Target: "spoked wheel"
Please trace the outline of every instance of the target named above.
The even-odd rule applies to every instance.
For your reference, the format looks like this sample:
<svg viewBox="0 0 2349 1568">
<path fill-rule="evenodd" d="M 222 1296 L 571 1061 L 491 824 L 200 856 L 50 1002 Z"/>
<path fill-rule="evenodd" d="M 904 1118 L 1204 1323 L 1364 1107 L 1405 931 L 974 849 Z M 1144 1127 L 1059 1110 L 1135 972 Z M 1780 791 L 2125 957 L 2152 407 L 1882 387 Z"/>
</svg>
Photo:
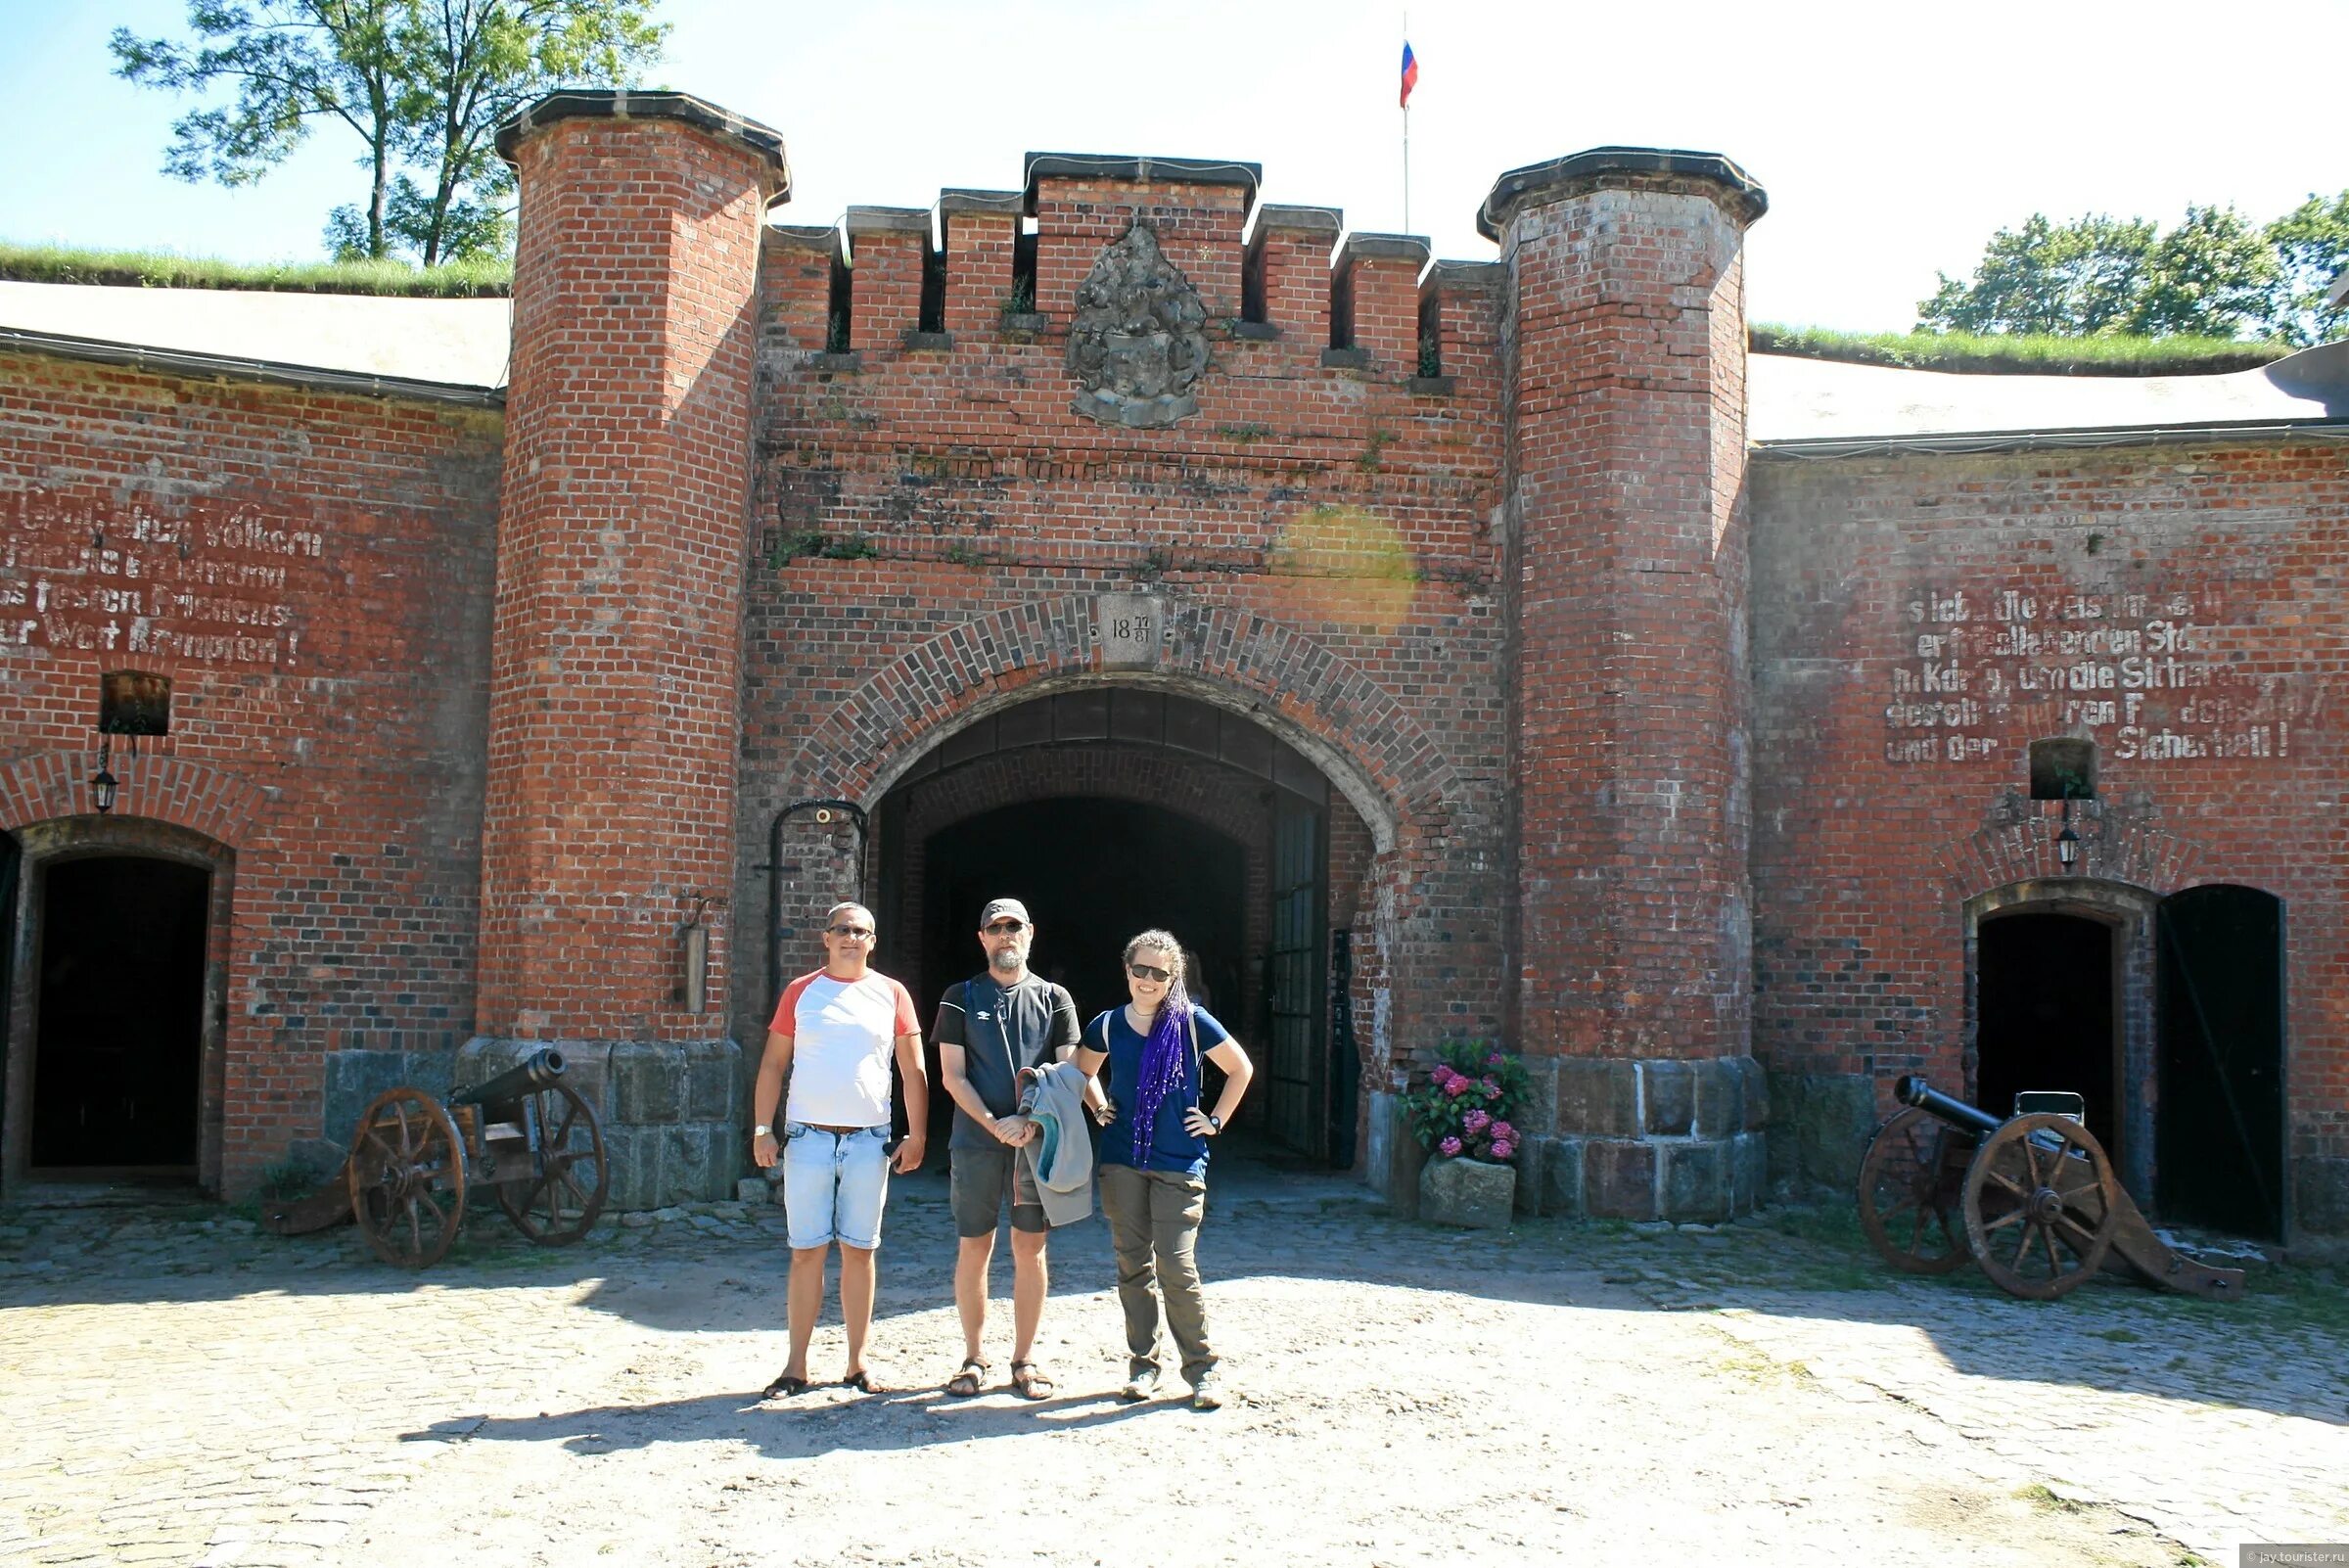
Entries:
<svg viewBox="0 0 2349 1568">
<path fill-rule="evenodd" d="M 585 1236 L 601 1213 L 608 1191 L 609 1172 L 599 1122 L 590 1104 L 567 1084 L 559 1082 L 529 1093 L 524 1102 L 535 1122 L 539 1152 L 536 1177 L 527 1181 L 500 1182 L 495 1188 L 501 1209 L 523 1234 L 539 1245 L 565 1245 Z"/>
<path fill-rule="evenodd" d="M 346 1168 L 353 1217 L 372 1250 L 386 1263 L 413 1269 L 428 1267 L 444 1257 L 459 1231 L 465 1208 L 466 1170 L 462 1144 L 454 1120 L 440 1103 L 412 1087 L 398 1087 L 380 1095 L 360 1118 Z"/>
<path fill-rule="evenodd" d="M 1986 1138 L 1970 1164 L 1963 1188 L 1963 1215 L 1970 1247 L 1985 1272 L 2007 1293 L 2028 1299 L 2052 1301 L 2094 1276 L 2102 1264 L 2119 1223 L 2121 1203 L 2108 1157 L 2091 1133 L 2069 1117 L 2041 1113 L 2015 1117 Z"/>
<path fill-rule="evenodd" d="M 1972 1137 L 1919 1109 L 1906 1106 L 1885 1123 L 1866 1151 L 1859 1180 L 1859 1213 L 1865 1233 L 1879 1255 L 1896 1269 L 1918 1274 L 1943 1275 L 1963 1266 L 1971 1255 L 1959 1211 L 1959 1195 Z"/>
</svg>

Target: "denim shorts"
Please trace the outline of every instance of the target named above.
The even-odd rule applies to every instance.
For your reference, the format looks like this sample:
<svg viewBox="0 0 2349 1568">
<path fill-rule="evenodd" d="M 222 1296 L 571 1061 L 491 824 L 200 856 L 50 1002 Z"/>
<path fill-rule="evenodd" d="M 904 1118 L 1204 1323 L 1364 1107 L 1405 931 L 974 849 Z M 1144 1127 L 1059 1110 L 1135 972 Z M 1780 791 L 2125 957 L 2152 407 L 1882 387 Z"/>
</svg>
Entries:
<svg viewBox="0 0 2349 1568">
<path fill-rule="evenodd" d="M 878 1248 L 888 1175 L 887 1125 L 838 1134 L 798 1122 L 786 1122 L 782 1158 L 789 1246 L 796 1250 L 818 1248 L 834 1242 L 867 1251 Z"/>
</svg>

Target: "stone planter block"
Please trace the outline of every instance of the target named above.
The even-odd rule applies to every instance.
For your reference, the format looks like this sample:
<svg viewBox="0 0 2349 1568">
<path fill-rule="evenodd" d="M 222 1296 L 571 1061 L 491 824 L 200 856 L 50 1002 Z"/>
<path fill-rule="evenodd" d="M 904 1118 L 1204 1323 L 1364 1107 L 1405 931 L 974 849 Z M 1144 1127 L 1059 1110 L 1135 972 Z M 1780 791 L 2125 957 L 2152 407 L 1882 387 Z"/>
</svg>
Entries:
<svg viewBox="0 0 2349 1568">
<path fill-rule="evenodd" d="M 1430 1160 L 1419 1176 L 1420 1219 L 1467 1228 L 1507 1228 L 1512 1212 L 1517 1173 L 1513 1167 L 1462 1158 Z"/>
</svg>

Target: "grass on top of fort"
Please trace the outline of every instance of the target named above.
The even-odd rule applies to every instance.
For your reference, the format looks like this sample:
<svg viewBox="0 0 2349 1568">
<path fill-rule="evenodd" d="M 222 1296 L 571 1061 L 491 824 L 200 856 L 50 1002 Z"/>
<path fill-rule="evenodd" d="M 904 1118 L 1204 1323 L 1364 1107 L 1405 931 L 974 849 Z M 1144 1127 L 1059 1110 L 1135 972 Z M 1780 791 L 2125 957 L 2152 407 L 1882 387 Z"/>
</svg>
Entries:
<svg viewBox="0 0 2349 1568">
<path fill-rule="evenodd" d="M 1997 336 L 1920 333 L 1855 333 L 1754 323 L 1751 346 L 1759 352 L 1906 368 L 1981 373 L 2095 375 L 2216 374 L 2254 368 L 2290 352 L 2286 345 L 2196 338 Z M 511 258 L 482 258 L 424 268 L 400 260 L 247 263 L 156 251 L 117 251 L 0 242 L 0 280 L 42 283 L 323 293 L 428 298 L 504 297 L 512 288 Z"/>
</svg>

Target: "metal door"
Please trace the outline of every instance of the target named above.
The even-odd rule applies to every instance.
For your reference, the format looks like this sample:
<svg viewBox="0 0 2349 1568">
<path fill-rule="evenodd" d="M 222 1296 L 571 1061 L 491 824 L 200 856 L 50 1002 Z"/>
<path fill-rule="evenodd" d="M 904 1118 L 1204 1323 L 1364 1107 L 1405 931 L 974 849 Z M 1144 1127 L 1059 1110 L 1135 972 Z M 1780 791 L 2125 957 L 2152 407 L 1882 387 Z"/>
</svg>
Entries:
<svg viewBox="0 0 2349 1568">
<path fill-rule="evenodd" d="M 1273 1138 L 1293 1150 L 1317 1158 L 1326 1156 L 1326 1078 L 1322 1048 L 1323 954 L 1326 851 L 1322 810 L 1283 790 L 1277 793 L 1272 854 L 1272 948 L 1269 967 L 1270 1038 L 1266 1077 L 1267 1117 Z"/>
<path fill-rule="evenodd" d="M 2206 886 L 2187 890 L 2165 900 L 2160 911 L 2159 1036 L 2156 1121 L 2155 1199 L 2161 1217 L 2262 1239 L 2281 1240 L 2283 1227 L 2284 975 L 2282 905 L 2274 896 L 2242 886 Z"/>
</svg>

